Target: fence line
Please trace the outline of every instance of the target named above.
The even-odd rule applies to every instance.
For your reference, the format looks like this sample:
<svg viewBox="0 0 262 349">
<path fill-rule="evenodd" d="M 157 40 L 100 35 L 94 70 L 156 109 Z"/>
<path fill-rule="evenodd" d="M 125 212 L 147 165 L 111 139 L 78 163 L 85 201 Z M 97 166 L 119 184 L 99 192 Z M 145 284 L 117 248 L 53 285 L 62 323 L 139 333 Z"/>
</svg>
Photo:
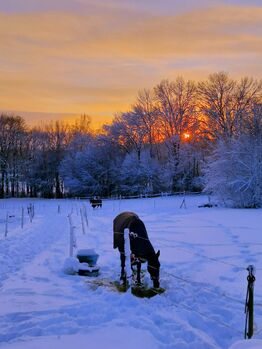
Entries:
<svg viewBox="0 0 262 349">
<path fill-rule="evenodd" d="M 169 300 L 169 305 L 178 308 L 182 308 L 190 312 L 192 312 L 192 311 L 211 321 L 215 322 L 221 325 L 234 331 L 238 334 L 244 335 L 243 334 L 243 332 L 229 325 L 223 321 L 216 319 L 215 319 L 200 311 L 195 309 L 192 309 L 192 307 L 187 306 L 184 304 L 179 303 L 179 304 L 173 302 Z M 256 333 L 259 333 L 257 330 Z M 157 293 L 158 294 L 156 290 L 155 293 Z M 260 330 L 261 332 L 262 330 L 262 329 Z"/>
<path fill-rule="evenodd" d="M 166 245 L 161 242 L 161 245 L 165 247 L 169 247 L 179 249 L 191 254 L 199 256 L 215 262 L 220 263 L 231 266 L 237 269 L 242 270 L 246 270 L 246 267 L 240 267 L 232 263 L 220 260 L 217 259 L 213 257 L 209 257 L 201 254 L 197 252 L 191 251 L 182 247 L 178 246 L 170 246 Z M 134 237 L 143 240 L 150 241 L 149 239 L 137 236 Z M 114 232 L 114 234 L 122 234 L 123 236 L 123 233 L 119 232 Z M 256 268 L 256 270 L 262 270 L 261 268 Z"/>
<path fill-rule="evenodd" d="M 213 257 L 209 257 L 201 254 L 197 252 L 191 251 L 182 247 L 178 246 L 172 246 L 172 248 L 180 249 L 181 250 L 187 253 L 202 257 L 217 263 L 221 263 L 226 265 L 231 266 L 237 269 L 245 271 L 247 269 L 244 267 L 240 267 L 232 263 L 221 260 L 219 260 Z M 166 245 L 165 245 L 165 247 L 170 247 Z"/>
<path fill-rule="evenodd" d="M 244 302 L 242 302 L 232 296 L 227 295 L 227 294 L 212 290 L 209 288 L 205 286 L 201 285 L 201 289 L 205 289 L 207 291 L 211 293 L 214 293 L 220 296 L 228 299 L 235 302 L 240 304 L 244 306 Z M 164 271 L 165 274 L 175 278 L 179 280 L 180 281 L 191 284 L 191 285 L 196 286 L 195 284 L 199 283 L 198 281 L 186 279 L 173 274 L 169 272 Z M 158 269 L 156 267 L 149 264 L 147 265 L 154 269 Z M 119 253 L 124 255 L 126 256 L 124 252 L 119 252 Z"/>
<path fill-rule="evenodd" d="M 233 301 L 239 304 L 244 305 L 244 302 L 243 302 L 238 299 L 234 298 L 234 297 L 227 294 L 225 292 L 223 293 L 216 290 L 215 291 L 208 287 L 201 284 L 201 286 L 198 286 L 210 293 L 214 293 L 229 300 Z M 178 280 L 183 282 L 188 283 L 196 287 L 199 282 L 194 280 L 190 280 L 173 274 L 168 272 L 164 271 L 165 274 L 170 276 Z"/>
<path fill-rule="evenodd" d="M 174 248 L 179 249 L 188 253 L 191 254 L 202 257 L 215 262 L 218 263 L 220 263 L 231 266 L 237 269 L 245 271 L 246 269 L 246 267 L 240 267 L 235 264 L 221 260 L 218 259 L 213 257 L 209 257 L 205 255 L 203 255 L 197 252 L 191 251 L 188 249 L 184 248 L 180 246 L 168 246 L 162 243 L 160 244 L 165 247 L 170 247 Z M 262 270 L 262 268 L 256 268 L 256 270 Z M 256 245 L 255 243 L 254 245 Z"/>
<path fill-rule="evenodd" d="M 206 290 L 206 291 L 214 293 L 237 303 L 244 305 L 244 302 L 242 302 L 232 296 L 225 294 L 227 293 L 223 293 L 216 291 L 210 289 L 210 288 L 201 285 L 201 288 Z M 198 253 L 194 253 L 193 251 L 189 251 L 185 249 L 181 249 L 184 250 L 187 252 L 190 252 L 191 254 L 199 256 L 205 258 L 210 259 L 215 262 L 219 263 L 223 263 L 234 267 L 240 269 L 238 270 L 246 271 L 246 267 L 239 267 L 233 264 L 221 261 L 214 258 L 210 258 L 204 255 L 202 255 Z M 169 275 L 181 281 L 195 285 L 193 284 L 198 282 L 196 281 L 191 281 L 187 279 L 177 276 L 171 273 L 165 271 L 165 274 Z M 149 241 L 150 240 L 142 237 L 136 237 L 143 240 L 147 240 Z M 148 265 L 154 269 L 156 269 L 154 266 Z M 262 305 L 254 303 L 256 304 L 254 305 L 262 306 Z M 173 248 L 181 248 L 176 246 Z M 121 252 L 120 253 L 124 254 L 126 253 Z M 255 270 L 261 270 L 259 269 L 255 268 L 257 269 Z M 119 234 L 123 234 L 121 233 L 119 232 Z M 170 246 L 165 246 L 168 247 Z"/>
<path fill-rule="evenodd" d="M 220 320 L 215 319 L 197 310 L 183 304 L 183 306 L 181 303 L 177 304 L 169 300 L 169 303 L 171 303 L 171 306 L 174 306 L 178 308 L 180 307 L 185 309 L 188 311 L 192 312 L 192 311 L 197 313 L 203 317 L 217 323 L 234 331 L 239 334 L 243 335 L 243 332 L 235 328 Z M 212 290 L 206 286 L 200 285 L 201 289 L 203 289 L 209 292 L 209 293 L 213 293 L 225 298 L 231 301 L 233 301 L 239 304 L 244 308 L 245 302 L 240 301 L 240 300 L 227 295 L 227 294 Z M 171 273 L 165 271 L 165 274 L 175 278 L 180 281 L 191 284 L 191 285 L 196 286 L 197 281 L 192 281 L 175 275 Z M 157 269 L 153 265 L 148 265 L 152 268 Z M 258 306 L 262 306 L 259 304 L 254 303 L 256 304 L 253 305 Z M 120 252 L 120 254 L 125 254 L 122 252 Z M 254 332 L 259 333 L 257 330 Z M 196 302 L 193 303 L 197 304 Z M 261 330 L 258 331 L 262 331 L 262 328 Z"/>
<path fill-rule="evenodd" d="M 182 195 L 180 196 L 195 195 L 206 194 L 200 191 L 198 192 L 191 192 L 179 191 L 177 192 L 164 192 L 152 194 L 148 193 L 133 195 L 114 195 L 106 197 L 101 196 L 97 195 L 103 200 L 117 200 L 128 199 L 145 198 L 164 197 L 173 196 L 177 196 Z M 88 200 L 94 197 L 94 195 L 93 196 L 79 197 L 75 197 L 69 198 L 67 199 L 82 200 Z"/>
<path fill-rule="evenodd" d="M 179 307 L 183 308 L 188 311 L 191 312 L 193 311 L 194 312 L 209 320 L 217 323 L 221 325 L 234 331 L 238 334 L 244 335 L 243 334 L 243 332 L 229 325 L 223 321 L 221 320 L 215 319 L 200 311 L 195 309 L 193 309 L 190 307 L 180 303 L 178 304 L 176 304 L 172 302 L 170 305 L 179 308 Z"/>
</svg>

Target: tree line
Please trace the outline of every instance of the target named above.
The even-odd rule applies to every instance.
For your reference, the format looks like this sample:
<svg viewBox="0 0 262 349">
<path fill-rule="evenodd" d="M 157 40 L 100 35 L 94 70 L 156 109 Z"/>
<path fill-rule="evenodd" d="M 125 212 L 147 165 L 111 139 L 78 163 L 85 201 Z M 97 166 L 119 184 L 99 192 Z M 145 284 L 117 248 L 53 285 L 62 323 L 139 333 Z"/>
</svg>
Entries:
<svg viewBox="0 0 262 349">
<path fill-rule="evenodd" d="M 180 77 L 172 81 L 165 79 L 151 89 L 140 91 L 130 110 L 116 114 L 111 124 L 105 125 L 96 133 L 91 130 L 91 117 L 83 116 L 72 125 L 56 121 L 40 127 L 29 129 L 22 117 L 2 114 L 0 118 L 0 197 L 39 196 L 45 197 L 84 196 L 98 195 L 102 196 L 150 194 L 166 191 L 200 191 L 204 189 L 217 195 L 220 199 L 238 206 L 260 206 L 262 202 L 262 152 L 261 144 L 262 132 L 262 82 L 248 77 L 237 80 L 233 79 L 226 73 L 221 72 L 210 75 L 208 79 L 197 83 Z"/>
</svg>

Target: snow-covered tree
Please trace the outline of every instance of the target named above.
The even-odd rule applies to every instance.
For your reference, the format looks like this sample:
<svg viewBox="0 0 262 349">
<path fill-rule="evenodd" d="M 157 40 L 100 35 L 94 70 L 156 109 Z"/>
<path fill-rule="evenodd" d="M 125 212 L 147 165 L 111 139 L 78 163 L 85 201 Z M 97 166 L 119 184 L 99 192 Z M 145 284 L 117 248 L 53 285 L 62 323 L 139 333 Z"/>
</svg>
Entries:
<svg viewBox="0 0 262 349">
<path fill-rule="evenodd" d="M 206 171 L 206 185 L 205 190 L 212 193 L 221 200 L 224 204 L 235 207 L 262 207 L 262 140 L 261 135 L 258 139 L 248 135 L 241 135 L 238 139 L 234 139 L 220 142 L 210 159 Z"/>
<path fill-rule="evenodd" d="M 203 81 L 198 84 L 198 88 L 199 100 L 198 104 L 201 114 L 201 120 L 203 132 L 209 135 L 212 139 L 216 139 L 233 137 L 242 133 L 244 130 L 246 122 L 251 114 L 254 103 L 261 101 L 262 95 L 262 81 L 257 81 L 247 77 L 238 81 L 231 79 L 227 73 L 219 72 L 220 73 L 211 74 L 207 81 Z"/>
<path fill-rule="evenodd" d="M 20 188 L 21 178 L 23 174 L 23 162 L 25 154 L 26 140 L 27 136 L 26 131 L 26 127 L 24 119 L 19 116 L 8 115 L 3 113 L 0 117 L 0 197 L 9 196 L 19 196 Z"/>
<path fill-rule="evenodd" d="M 61 165 L 60 169 L 64 182 L 66 190 L 69 190 L 70 194 L 80 196 L 87 196 L 101 193 L 101 186 L 99 182 L 99 175 L 98 175 L 100 167 L 97 160 L 91 150 L 87 148 L 85 151 L 81 151 L 74 153 L 69 153 L 64 159 Z"/>
<path fill-rule="evenodd" d="M 164 180 L 165 175 L 158 162 L 150 156 L 150 150 L 141 152 L 141 159 L 138 159 L 135 153 L 127 154 L 124 160 L 120 169 L 120 190 L 121 194 L 133 194 L 137 195 L 142 194 L 151 194 L 166 189 L 167 184 Z"/>
</svg>

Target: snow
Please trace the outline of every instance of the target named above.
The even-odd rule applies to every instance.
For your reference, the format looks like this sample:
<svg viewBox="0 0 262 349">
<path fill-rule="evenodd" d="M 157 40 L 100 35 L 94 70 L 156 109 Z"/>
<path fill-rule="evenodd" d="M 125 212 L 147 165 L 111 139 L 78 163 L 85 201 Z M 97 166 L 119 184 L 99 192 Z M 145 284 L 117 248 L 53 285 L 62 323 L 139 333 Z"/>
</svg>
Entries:
<svg viewBox="0 0 262 349">
<path fill-rule="evenodd" d="M 198 208 L 208 200 L 203 196 L 186 197 L 186 208 L 179 208 L 183 198 L 178 196 L 147 199 L 105 200 L 101 209 L 93 209 L 87 200 L 49 200 L 9 199 L 0 201 L 0 348 L 13 349 L 51 348 L 64 349 L 75 347 L 102 348 L 132 348 L 136 347 L 165 349 L 262 348 L 262 264 L 261 209 Z M 112 224 L 114 217 L 122 211 L 135 211 L 146 225 L 151 242 L 156 250 L 160 249 L 161 274 L 161 285 L 167 291 L 148 300 L 135 297 L 129 290 L 125 293 L 119 293 L 107 287 L 94 287 L 93 278 L 73 274 L 78 265 L 74 257 L 69 258 L 69 216 L 70 212 L 75 229 L 77 248 L 73 249 L 76 255 L 78 249 L 92 249 L 99 254 L 100 279 L 119 280 L 120 266 L 119 252 L 112 247 Z M 245 320 L 244 307 L 247 283 L 247 267 L 250 263 L 256 266 L 254 335 L 252 340 L 243 340 Z M 35 215 L 32 224 L 26 215 L 23 230 L 21 226 L 21 206 L 25 207 L 32 202 L 35 208 Z M 87 206 L 88 226 L 83 234 L 80 210 L 83 205 Z M 8 236 L 4 237 L 6 212 L 11 216 L 8 225 Z M 72 274 L 67 272 L 66 267 L 73 267 Z M 151 283 L 147 272 L 146 281 Z"/>
<path fill-rule="evenodd" d="M 127 327 L 120 327 L 122 328 L 112 325 L 109 327 L 99 329 L 94 333 L 92 332 L 87 335 L 81 334 L 75 335 L 53 336 L 42 338 L 24 342 L 20 342 L 5 346 L 6 348 L 19 349 L 58 349 L 56 348 L 71 349 L 76 347 L 83 348 L 93 348 L 97 349 L 114 348 L 119 348 L 123 346 L 122 338 L 128 338 L 128 341 L 124 341 L 124 347 L 128 349 L 133 349 L 141 346 L 141 338 L 143 338 L 143 348 L 148 349 L 158 349 L 151 334 L 139 329 Z M 121 336 L 119 336 L 119 330 L 121 330 Z"/>
<path fill-rule="evenodd" d="M 67 259 L 66 257 L 63 268 L 63 272 L 66 274 L 73 275 L 77 273 L 79 271 L 80 265 L 78 258 L 74 257 L 68 257 Z"/>
<path fill-rule="evenodd" d="M 231 346 L 230 349 L 261 349 L 261 340 L 252 340 L 252 339 L 248 341 L 238 341 Z"/>
</svg>

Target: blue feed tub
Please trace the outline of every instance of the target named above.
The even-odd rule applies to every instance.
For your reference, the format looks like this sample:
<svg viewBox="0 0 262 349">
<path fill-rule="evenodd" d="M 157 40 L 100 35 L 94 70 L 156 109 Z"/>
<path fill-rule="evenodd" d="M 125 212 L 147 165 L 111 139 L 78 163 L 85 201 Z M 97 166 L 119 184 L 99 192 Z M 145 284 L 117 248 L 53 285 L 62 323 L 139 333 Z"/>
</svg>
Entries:
<svg viewBox="0 0 262 349">
<path fill-rule="evenodd" d="M 99 253 L 98 255 L 93 249 L 82 249 L 77 251 L 77 257 L 80 263 L 87 263 L 90 267 L 95 266 L 99 257 Z"/>
</svg>

